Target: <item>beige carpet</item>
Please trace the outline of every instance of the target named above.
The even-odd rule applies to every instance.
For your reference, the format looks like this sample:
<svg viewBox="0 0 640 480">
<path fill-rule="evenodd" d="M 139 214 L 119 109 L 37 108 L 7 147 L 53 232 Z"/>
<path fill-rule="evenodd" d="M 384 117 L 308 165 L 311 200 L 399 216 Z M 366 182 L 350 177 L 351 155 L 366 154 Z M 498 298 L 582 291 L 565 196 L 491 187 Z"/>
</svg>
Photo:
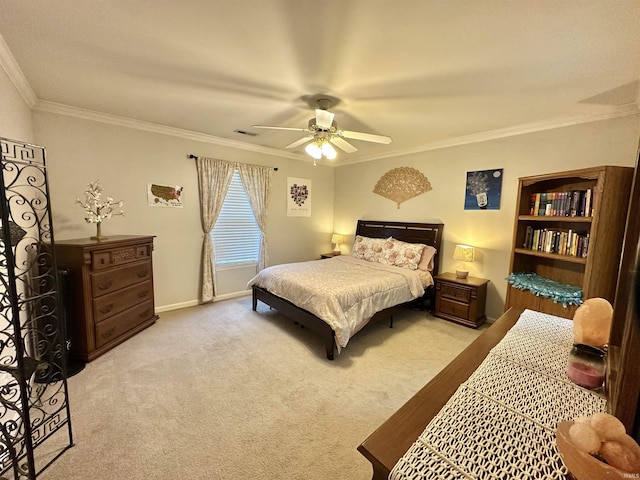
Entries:
<svg viewBox="0 0 640 480">
<path fill-rule="evenodd" d="M 379 321 L 358 333 L 332 363 L 326 359 L 322 342 L 310 331 L 304 330 L 262 304 L 252 313 L 250 296 L 232 300 L 161 314 L 158 323 L 92 362 L 68 382 L 75 446 L 66 452 L 38 478 L 45 480 L 239 479 L 362 480 L 372 478 L 371 466 L 357 450 L 358 445 L 481 332 L 428 316 L 425 312 L 407 311 L 395 316 L 394 329 Z"/>
</svg>

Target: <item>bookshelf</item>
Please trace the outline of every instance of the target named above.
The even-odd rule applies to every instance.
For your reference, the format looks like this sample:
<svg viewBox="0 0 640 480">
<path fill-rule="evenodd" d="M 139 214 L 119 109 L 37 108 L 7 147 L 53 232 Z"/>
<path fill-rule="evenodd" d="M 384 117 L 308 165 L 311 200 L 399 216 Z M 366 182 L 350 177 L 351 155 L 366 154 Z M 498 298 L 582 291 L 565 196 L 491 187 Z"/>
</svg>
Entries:
<svg viewBox="0 0 640 480">
<path fill-rule="evenodd" d="M 572 299 L 599 297 L 605 298 L 613 304 L 632 180 L 634 169 L 630 167 L 601 166 L 584 169 L 520 178 L 519 184 L 510 267 L 510 273 L 505 310 L 511 307 L 527 308 L 571 319 L 577 307 Z M 532 281 L 530 289 L 526 286 L 528 281 Z"/>
</svg>

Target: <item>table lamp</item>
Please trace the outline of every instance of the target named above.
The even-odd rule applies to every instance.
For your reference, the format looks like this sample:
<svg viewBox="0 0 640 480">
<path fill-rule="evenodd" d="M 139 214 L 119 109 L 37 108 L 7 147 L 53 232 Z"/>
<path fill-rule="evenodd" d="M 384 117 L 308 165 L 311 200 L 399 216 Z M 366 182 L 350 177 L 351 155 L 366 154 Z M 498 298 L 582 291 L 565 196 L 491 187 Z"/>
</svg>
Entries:
<svg viewBox="0 0 640 480">
<path fill-rule="evenodd" d="M 331 243 L 335 245 L 333 252 L 336 255 L 340 255 L 340 244 L 343 243 L 343 235 L 334 233 L 331 238 Z"/>
<path fill-rule="evenodd" d="M 469 272 L 468 271 L 467 262 L 474 262 L 474 247 L 466 245 L 456 245 L 453 258 L 461 262 L 456 268 L 456 277 L 462 279 L 467 278 Z"/>
</svg>

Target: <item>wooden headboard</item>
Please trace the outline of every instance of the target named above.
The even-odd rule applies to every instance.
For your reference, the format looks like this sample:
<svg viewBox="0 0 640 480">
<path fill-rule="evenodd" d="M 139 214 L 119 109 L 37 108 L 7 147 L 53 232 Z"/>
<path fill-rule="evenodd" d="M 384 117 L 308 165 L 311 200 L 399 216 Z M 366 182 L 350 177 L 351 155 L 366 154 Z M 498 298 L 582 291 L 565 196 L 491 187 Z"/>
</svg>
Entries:
<svg viewBox="0 0 640 480">
<path fill-rule="evenodd" d="M 444 224 L 436 223 L 386 222 L 382 221 L 358 220 L 357 224 L 356 235 L 373 238 L 385 238 L 392 237 L 398 240 L 410 243 L 421 243 L 432 246 L 438 251 L 434 258 L 434 269 L 432 273 L 435 277 L 439 272 L 439 259 L 441 251 L 442 236 Z"/>
</svg>

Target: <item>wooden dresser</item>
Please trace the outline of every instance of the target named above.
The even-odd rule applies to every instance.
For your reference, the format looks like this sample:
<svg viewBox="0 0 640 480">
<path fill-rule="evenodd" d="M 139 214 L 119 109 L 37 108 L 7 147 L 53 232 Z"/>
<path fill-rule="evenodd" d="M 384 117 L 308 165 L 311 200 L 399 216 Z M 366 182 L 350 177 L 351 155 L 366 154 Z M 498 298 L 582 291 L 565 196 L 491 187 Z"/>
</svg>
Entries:
<svg viewBox="0 0 640 480">
<path fill-rule="evenodd" d="M 152 262 L 153 236 L 122 236 L 111 236 L 104 240 L 78 239 L 54 242 L 57 267 L 69 269 L 69 283 L 67 321 L 67 335 L 71 342 L 70 351 L 71 356 L 85 361 L 91 361 L 154 323 L 157 319 L 154 306 L 153 273 Z"/>
</svg>

